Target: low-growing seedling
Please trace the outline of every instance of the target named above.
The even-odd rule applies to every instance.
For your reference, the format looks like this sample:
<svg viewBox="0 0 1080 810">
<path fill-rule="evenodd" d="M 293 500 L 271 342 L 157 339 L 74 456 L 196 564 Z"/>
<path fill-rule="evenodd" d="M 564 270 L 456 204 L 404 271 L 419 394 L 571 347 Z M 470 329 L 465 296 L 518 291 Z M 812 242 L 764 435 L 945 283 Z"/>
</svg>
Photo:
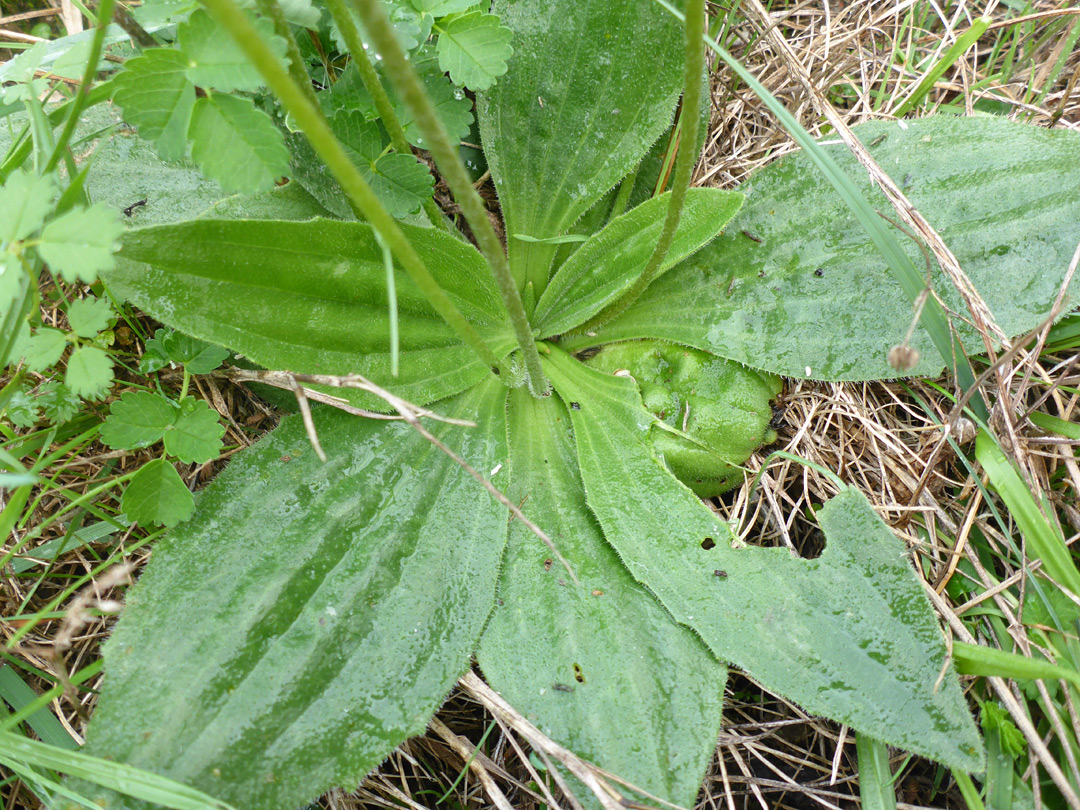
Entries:
<svg viewBox="0 0 1080 810">
<path fill-rule="evenodd" d="M 808 709 L 854 727 L 865 751 L 878 739 L 968 772 L 983 769 L 983 749 L 935 619 L 902 545 L 855 489 L 843 488 L 816 513 L 827 540 L 820 559 L 802 560 L 783 548 L 735 548 L 733 531 L 696 497 L 731 486 L 748 454 L 766 439 L 775 374 L 832 381 L 893 378 L 887 351 L 904 340 L 923 281 L 895 235 L 877 220 L 867 233 L 867 183 L 844 185 L 841 198 L 816 174 L 854 168 L 838 147 L 818 148 L 765 169 L 740 193 L 687 188 L 692 154 L 679 156 L 672 193 L 643 201 L 634 195 L 637 166 L 669 127 L 681 88 L 692 111 L 701 82 L 700 14 L 690 16 L 684 69 L 680 25 L 646 0 L 503 0 L 494 4 L 499 27 L 455 3 L 428 4 L 427 14 L 465 15 L 439 23 L 438 66 L 477 90 L 479 128 L 507 234 L 505 253 L 400 40 L 378 1 L 358 0 L 359 19 L 391 85 L 459 203 L 480 249 L 440 228 L 396 223 L 391 215 L 409 212 L 375 182 L 383 151 L 363 115 L 334 110 L 332 88 L 313 94 L 293 57 L 289 28 L 267 29 L 229 0 L 208 0 L 195 27 L 238 44 L 253 93 L 264 80 L 311 147 L 292 146 L 296 184 L 232 208 L 238 215 L 131 229 L 107 281 L 113 290 L 170 326 L 237 351 L 264 367 L 311 375 L 363 375 L 396 395 L 476 426 L 390 424 L 327 408 L 291 418 L 235 459 L 199 497 L 195 516 L 159 543 L 105 651 L 107 677 L 87 738 L 90 753 L 158 772 L 239 807 L 272 809 L 300 804 L 333 784 L 352 786 L 404 739 L 420 731 L 474 658 L 494 688 L 553 738 L 663 800 L 690 807 L 715 744 L 728 663 Z M 1044 318 L 1080 234 L 1080 138 L 991 120 L 936 119 L 862 128 L 875 157 L 943 234 L 1008 334 L 1025 331 Z M 171 442 L 191 455 L 172 404 L 132 393 L 114 413 L 117 441 Z M 502 28 L 513 31 L 506 73 L 490 54 L 468 66 L 456 53 Z M 910 342 L 921 358 L 911 373 L 932 374 L 961 365 L 920 328 Z M 460 460 L 488 478 L 527 521 L 516 518 L 462 469 Z M 389 411 L 370 390 L 337 389 L 352 407 Z M 367 58 L 347 31 L 352 13 L 328 4 L 356 64 Z M 315 155 L 336 178 L 330 193 L 312 189 Z M 136 804 L 110 790 L 82 786 L 103 807 Z M 953 311 L 963 306 L 936 276 L 933 289 Z M 952 336 L 957 357 L 972 333 L 960 326 Z M 931 299 L 925 318 L 944 321 L 945 309 Z M 321 462 L 308 441 L 313 429 L 327 455 Z M 692 116 L 683 116 L 684 142 L 694 143 Z M 543 534 L 566 564 L 560 567 L 536 534 Z M 379 112 L 391 143 L 395 120 Z"/>
</svg>

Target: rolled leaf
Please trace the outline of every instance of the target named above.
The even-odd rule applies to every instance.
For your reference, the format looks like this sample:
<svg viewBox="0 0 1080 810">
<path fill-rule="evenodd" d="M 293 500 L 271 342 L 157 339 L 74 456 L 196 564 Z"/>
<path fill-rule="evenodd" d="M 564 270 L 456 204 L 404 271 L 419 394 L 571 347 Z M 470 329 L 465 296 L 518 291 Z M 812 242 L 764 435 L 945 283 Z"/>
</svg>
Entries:
<svg viewBox="0 0 1080 810">
<path fill-rule="evenodd" d="M 902 341 L 913 318 L 913 308 L 863 230 L 806 157 L 800 153 L 778 161 L 755 175 L 744 189 L 748 201 L 720 238 L 654 283 L 636 304 L 596 338 L 584 337 L 565 342 L 569 350 L 600 342 L 646 337 L 675 341 L 779 374 L 833 380 L 863 380 L 901 376 L 885 361 L 889 349 Z M 1080 236 L 1080 134 L 1064 130 L 1046 130 L 992 118 L 940 117 L 896 123 L 867 123 L 854 129 L 882 166 L 943 237 L 1007 334 L 1016 335 L 1030 330 L 1047 316 Z M 944 367 L 928 335 L 918 328 L 913 344 L 923 357 L 911 375 L 935 375 Z M 841 144 L 826 147 L 891 217 L 891 206 L 871 188 L 865 173 Z M 935 267 L 932 286 L 952 309 L 968 315 L 952 285 Z M 970 351 L 982 351 L 982 342 L 956 318 L 954 322 Z M 917 267 L 925 266 L 923 254 L 909 237 L 899 234 Z"/>
<path fill-rule="evenodd" d="M 509 428 L 510 460 L 495 479 L 510 478 L 508 496 L 516 503 L 524 498 L 523 511 L 542 525 L 577 574 L 581 585 L 575 585 L 548 549 L 518 521 L 513 521 L 500 583 L 498 601 L 479 648 L 478 660 L 490 684 L 545 732 L 580 755 L 666 801 L 691 808 L 713 750 L 720 721 L 726 671 L 692 632 L 678 625 L 648 591 L 634 580 L 600 531 L 585 502 L 567 408 L 556 397 L 535 399 L 519 388 L 511 393 Z"/>
<path fill-rule="evenodd" d="M 479 122 L 486 155 L 497 189 L 508 232 L 541 239 L 559 235 L 631 170 L 670 123 L 681 83 L 682 67 L 681 26 L 650 0 L 501 0 L 492 7 L 504 25 L 515 31 L 508 72 L 486 93 L 478 95 Z M 510 264 L 521 287 L 530 280 L 539 294 L 545 287 L 555 246 L 509 239 Z"/>
<path fill-rule="evenodd" d="M 816 560 L 802 560 L 783 548 L 733 548 L 731 530 L 661 465 L 646 441 L 654 417 L 645 410 L 632 380 L 590 370 L 556 349 L 544 366 L 560 397 L 568 402 L 587 499 L 606 536 L 633 575 L 658 597 L 678 621 L 694 629 L 719 658 L 740 667 L 765 686 L 801 704 L 808 711 L 824 715 L 889 743 L 968 772 L 981 769 L 981 743 L 958 683 L 952 675 L 937 685 L 945 659 L 944 641 L 934 615 L 900 544 L 857 490 L 846 490 L 822 507 L 820 519 L 827 538 L 826 551 Z"/>
<path fill-rule="evenodd" d="M 319 463 L 298 417 L 287 418 L 278 429 L 240 456 L 199 496 L 198 515 L 155 546 L 153 558 L 128 599 L 125 613 L 104 649 L 107 679 L 88 733 L 88 753 L 154 771 L 239 807 L 262 810 L 298 807 L 335 784 L 351 789 L 404 739 L 420 732 L 465 668 L 491 607 L 507 526 L 506 510 L 444 454 L 402 423 L 375 422 L 320 408 L 314 420 L 329 462 Z M 491 382 L 445 404 L 446 413 L 477 420 L 477 429 L 438 424 L 433 432 L 477 468 L 487 470 L 505 458 L 505 396 L 499 382 Z M 109 808 L 143 806 L 92 785 L 79 785 L 83 794 Z"/>
<path fill-rule="evenodd" d="M 457 337 L 404 273 L 396 280 L 401 342 L 400 376 L 390 375 L 388 311 L 383 253 L 367 223 L 312 220 L 307 222 L 198 220 L 173 225 L 134 230 L 126 235 L 117 268 L 108 279 L 118 292 L 166 324 L 206 341 L 228 346 L 266 367 L 302 373 L 345 375 L 358 372 L 418 405 L 463 391 L 491 373 Z M 438 281 L 496 351 L 504 355 L 515 344 L 496 289 L 476 249 L 448 235 L 430 229 L 402 226 Z M 339 390 L 354 402 L 368 408 L 387 410 L 386 403 L 372 395 Z"/>
</svg>

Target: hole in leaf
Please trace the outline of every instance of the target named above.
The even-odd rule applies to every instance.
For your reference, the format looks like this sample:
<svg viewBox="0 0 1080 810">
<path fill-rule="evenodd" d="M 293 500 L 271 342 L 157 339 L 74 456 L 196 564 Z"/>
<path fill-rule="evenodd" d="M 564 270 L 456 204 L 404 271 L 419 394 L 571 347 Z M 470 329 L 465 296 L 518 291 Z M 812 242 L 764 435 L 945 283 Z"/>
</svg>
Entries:
<svg viewBox="0 0 1080 810">
<path fill-rule="evenodd" d="M 579 683 L 584 683 L 585 681 L 581 668 L 578 663 L 574 663 L 573 666 L 574 676 L 575 680 Z"/>
<path fill-rule="evenodd" d="M 701 544 L 701 548 L 705 550 L 710 550 L 716 546 L 714 539 L 710 537 L 705 537 Z"/>
</svg>

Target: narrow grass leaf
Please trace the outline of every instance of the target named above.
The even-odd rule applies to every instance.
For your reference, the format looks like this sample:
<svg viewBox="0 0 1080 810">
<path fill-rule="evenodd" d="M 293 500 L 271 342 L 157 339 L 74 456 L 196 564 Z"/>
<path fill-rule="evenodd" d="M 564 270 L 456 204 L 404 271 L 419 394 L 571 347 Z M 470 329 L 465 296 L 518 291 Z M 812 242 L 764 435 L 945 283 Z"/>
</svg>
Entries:
<svg viewBox="0 0 1080 810">
<path fill-rule="evenodd" d="M 856 737 L 859 793 L 861 800 L 860 807 L 866 810 L 896 810 L 896 791 L 890 766 L 888 746 L 860 732 Z"/>
<path fill-rule="evenodd" d="M 44 743 L 63 749 L 75 750 L 80 746 L 48 707 L 37 710 L 24 721 Z M 11 665 L 0 665 L 0 697 L 10 705 L 13 710 L 17 711 L 30 703 L 38 697 L 32 688 L 25 683 Z"/>
<path fill-rule="evenodd" d="M 1064 679 L 1080 689 L 1080 673 L 1073 669 L 1046 661 L 986 646 L 969 644 L 962 642 L 953 642 L 953 655 L 958 671 L 963 674 L 1024 680 L 1044 679 L 1049 680 Z"/>
<path fill-rule="evenodd" d="M 977 42 L 992 21 L 988 16 L 981 16 L 976 19 L 968 30 L 963 33 L 924 76 L 908 97 L 892 110 L 891 115 L 900 119 L 921 102 L 941 76 Z"/>
<path fill-rule="evenodd" d="M 76 751 L 69 751 L 38 741 L 32 740 L 4 730 L 0 735 L 0 757 L 18 761 L 34 766 L 47 768 L 90 781 L 146 802 L 175 810 L 233 810 L 230 804 L 216 800 L 211 796 L 173 780 L 132 766 L 95 757 Z"/>
<path fill-rule="evenodd" d="M 1019 526 L 1025 537 L 1027 557 L 1041 560 L 1046 574 L 1075 595 L 1080 595 L 1080 575 L 1073 561 L 1052 506 L 1044 501 L 1041 509 L 1030 489 L 1004 454 L 994 437 L 981 429 L 976 437 L 976 457 L 989 477 L 991 484 L 1008 507 L 1009 513 Z"/>
</svg>

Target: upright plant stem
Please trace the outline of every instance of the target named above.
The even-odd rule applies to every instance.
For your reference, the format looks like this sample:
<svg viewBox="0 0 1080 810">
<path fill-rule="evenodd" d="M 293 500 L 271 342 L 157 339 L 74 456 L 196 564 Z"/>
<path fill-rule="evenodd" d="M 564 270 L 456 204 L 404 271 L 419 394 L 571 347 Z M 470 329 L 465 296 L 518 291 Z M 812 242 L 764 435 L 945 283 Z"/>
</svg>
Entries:
<svg viewBox="0 0 1080 810">
<path fill-rule="evenodd" d="M 438 168 L 454 195 L 494 276 L 511 321 L 526 364 L 530 392 L 536 396 L 544 395 L 548 388 L 529 322 L 500 241 L 488 219 L 485 207 L 445 130 L 418 76 L 397 41 L 380 0 L 354 0 L 373 45 L 381 56 L 397 93 L 411 110 Z"/>
<path fill-rule="evenodd" d="M 364 87 L 372 97 L 378 116 L 388 132 L 393 150 L 401 154 L 412 154 L 411 146 L 375 69 L 368 57 L 359 31 L 343 0 L 327 0 L 326 5 L 343 38 L 360 75 Z M 455 230 L 432 198 L 428 197 L 424 203 L 424 208 L 432 224 L 448 232 Z"/>
<path fill-rule="evenodd" d="M 268 17 L 273 23 L 275 34 L 282 37 L 287 44 L 286 55 L 289 65 L 289 72 L 293 79 L 306 93 L 311 103 L 317 103 L 310 81 L 305 69 L 302 55 L 282 10 L 277 0 L 257 0 L 257 8 L 262 15 Z"/>
<path fill-rule="evenodd" d="M 685 30 L 685 71 L 680 122 L 682 130 L 680 140 L 682 147 L 678 152 L 671 194 L 663 227 L 657 243 L 642 273 L 631 288 L 618 300 L 581 327 L 581 331 L 592 331 L 616 318 L 628 309 L 652 283 L 673 242 L 698 156 L 695 151 L 700 123 L 701 90 L 705 56 L 702 40 L 705 30 L 705 0 L 687 0 Z"/>
<path fill-rule="evenodd" d="M 43 170 L 42 174 L 47 174 L 55 169 L 70 140 L 85 106 L 89 87 L 97 71 L 97 66 L 100 59 L 107 29 L 111 22 L 114 5 L 114 0 L 101 0 L 98 10 L 98 20 L 83 76 L 74 99 L 63 130 Z"/>
<path fill-rule="evenodd" d="M 268 85 L 305 133 L 314 150 L 326 164 L 350 199 L 384 240 L 400 263 L 438 313 L 495 373 L 500 373 L 502 363 L 453 303 L 434 278 L 401 230 L 352 163 L 318 108 L 291 77 L 259 35 L 252 24 L 233 0 L 204 0 L 204 4 L 256 67 Z"/>
</svg>

